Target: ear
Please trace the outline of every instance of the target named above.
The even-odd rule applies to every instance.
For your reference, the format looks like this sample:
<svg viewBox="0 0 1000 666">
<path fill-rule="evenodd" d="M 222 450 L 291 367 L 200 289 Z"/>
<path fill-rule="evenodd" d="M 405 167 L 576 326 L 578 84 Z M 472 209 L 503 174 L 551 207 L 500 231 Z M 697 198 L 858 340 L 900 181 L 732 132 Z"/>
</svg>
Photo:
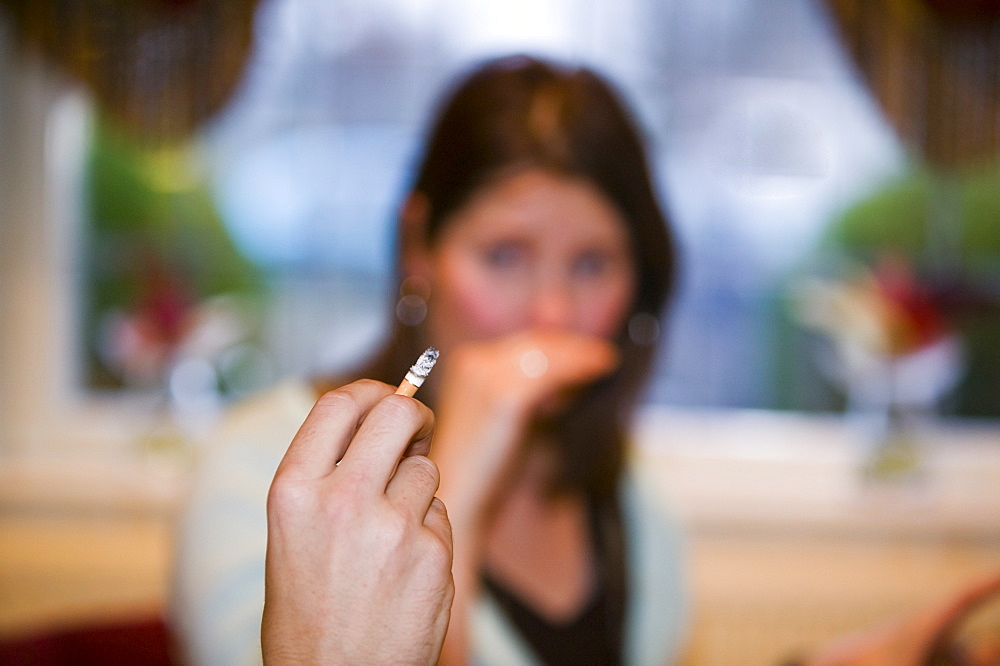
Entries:
<svg viewBox="0 0 1000 666">
<path fill-rule="evenodd" d="M 415 277 L 428 282 L 430 274 L 430 254 L 427 239 L 427 231 L 429 204 L 426 195 L 418 191 L 414 191 L 409 194 L 403 203 L 400 210 L 400 236 L 401 249 L 400 256 L 403 275 L 407 277 Z"/>
</svg>

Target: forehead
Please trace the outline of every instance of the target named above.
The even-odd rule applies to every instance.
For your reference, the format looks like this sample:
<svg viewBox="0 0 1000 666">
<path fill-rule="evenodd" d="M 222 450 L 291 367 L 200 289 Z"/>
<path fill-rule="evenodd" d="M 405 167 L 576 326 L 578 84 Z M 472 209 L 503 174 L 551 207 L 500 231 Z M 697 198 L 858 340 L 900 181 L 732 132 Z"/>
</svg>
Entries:
<svg viewBox="0 0 1000 666">
<path fill-rule="evenodd" d="M 585 180 L 538 170 L 527 170 L 506 177 L 484 188 L 476 194 L 455 214 L 445 230 L 444 235 L 458 238 L 471 236 L 498 237 L 511 235 L 557 239 L 566 242 L 594 243 L 598 242 L 627 244 L 628 234 L 625 221 L 611 202 L 595 187 Z"/>
</svg>

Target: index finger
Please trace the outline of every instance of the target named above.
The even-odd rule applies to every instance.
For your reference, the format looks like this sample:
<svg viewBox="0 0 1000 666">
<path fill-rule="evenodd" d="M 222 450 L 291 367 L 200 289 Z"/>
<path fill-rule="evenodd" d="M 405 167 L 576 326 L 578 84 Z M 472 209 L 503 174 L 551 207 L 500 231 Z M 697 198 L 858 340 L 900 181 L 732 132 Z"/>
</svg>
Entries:
<svg viewBox="0 0 1000 666">
<path fill-rule="evenodd" d="M 612 343 L 601 338 L 562 331 L 532 330 L 513 340 L 513 361 L 527 377 L 540 378 L 549 376 L 549 380 L 559 383 L 575 384 L 588 382 L 612 371 L 619 362 L 618 351 Z"/>
<path fill-rule="evenodd" d="M 434 424 L 434 413 L 422 403 L 412 398 L 400 395 L 389 395 L 378 401 L 369 412 L 343 457 L 339 470 L 361 474 L 371 479 L 373 488 L 383 493 L 400 459 L 405 455 L 412 454 L 426 455 L 429 450 Z"/>
<path fill-rule="evenodd" d="M 362 379 L 328 392 L 319 398 L 294 437 L 279 465 L 276 474 L 292 474 L 299 478 L 318 478 L 330 473 L 345 454 L 360 425 L 380 399 L 392 393 L 394 389 L 386 384 L 372 380 Z"/>
</svg>

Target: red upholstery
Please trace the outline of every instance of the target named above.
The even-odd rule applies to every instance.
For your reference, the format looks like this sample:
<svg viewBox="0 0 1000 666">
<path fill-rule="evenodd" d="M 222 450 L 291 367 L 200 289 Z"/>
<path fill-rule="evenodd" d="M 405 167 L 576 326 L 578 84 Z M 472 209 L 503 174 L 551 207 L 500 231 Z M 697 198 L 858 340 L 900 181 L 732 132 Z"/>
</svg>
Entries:
<svg viewBox="0 0 1000 666">
<path fill-rule="evenodd" d="M 130 622 L 81 626 L 44 633 L 39 635 L 5 640 L 0 640 L 0 664 L 7 666 L 113 666 L 120 665 L 141 666 L 177 666 L 178 662 L 173 655 L 169 631 L 164 622 L 158 619 L 143 619 Z"/>
</svg>

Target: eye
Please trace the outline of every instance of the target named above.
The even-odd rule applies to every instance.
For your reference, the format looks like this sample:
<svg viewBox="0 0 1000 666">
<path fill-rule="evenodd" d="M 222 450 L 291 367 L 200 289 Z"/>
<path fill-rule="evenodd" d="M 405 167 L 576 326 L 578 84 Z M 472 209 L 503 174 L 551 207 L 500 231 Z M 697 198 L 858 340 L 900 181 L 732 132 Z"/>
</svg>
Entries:
<svg viewBox="0 0 1000 666">
<path fill-rule="evenodd" d="M 579 277 L 597 277 L 607 272 L 613 259 L 605 252 L 593 250 L 585 252 L 576 257 L 573 263 L 573 274 Z"/>
<path fill-rule="evenodd" d="M 486 247 L 483 252 L 483 258 L 489 267 L 501 269 L 515 267 L 524 262 L 526 255 L 526 249 L 522 244 L 512 241 L 504 241 L 492 244 Z"/>
</svg>

